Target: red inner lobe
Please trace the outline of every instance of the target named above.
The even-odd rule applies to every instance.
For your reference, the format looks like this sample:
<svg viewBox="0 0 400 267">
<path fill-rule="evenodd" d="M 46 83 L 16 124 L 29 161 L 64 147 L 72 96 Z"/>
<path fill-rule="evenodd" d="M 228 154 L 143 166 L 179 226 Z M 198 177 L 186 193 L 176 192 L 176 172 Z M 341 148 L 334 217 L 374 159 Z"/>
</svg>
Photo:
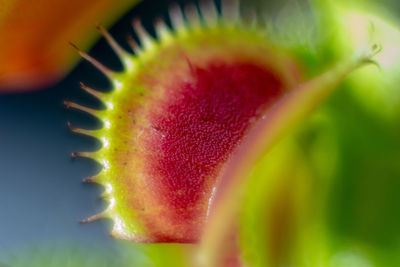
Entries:
<svg viewBox="0 0 400 267">
<path fill-rule="evenodd" d="M 204 68 L 192 66 L 193 82 L 183 81 L 176 81 L 176 87 L 167 89 L 166 98 L 158 103 L 158 110 L 149 115 L 149 120 L 151 127 L 150 134 L 146 138 L 147 148 L 146 163 L 147 183 L 159 203 L 164 207 L 159 216 L 167 216 L 168 223 L 174 225 L 175 231 L 181 231 L 187 241 L 193 241 L 198 239 L 201 229 L 197 229 L 206 216 L 208 202 L 213 184 L 223 163 L 225 163 L 253 121 L 259 117 L 261 113 L 284 93 L 282 84 L 276 75 L 264 66 L 249 62 L 237 63 L 213 63 Z M 186 240 L 176 240 L 168 235 L 158 237 L 164 242 Z"/>
</svg>

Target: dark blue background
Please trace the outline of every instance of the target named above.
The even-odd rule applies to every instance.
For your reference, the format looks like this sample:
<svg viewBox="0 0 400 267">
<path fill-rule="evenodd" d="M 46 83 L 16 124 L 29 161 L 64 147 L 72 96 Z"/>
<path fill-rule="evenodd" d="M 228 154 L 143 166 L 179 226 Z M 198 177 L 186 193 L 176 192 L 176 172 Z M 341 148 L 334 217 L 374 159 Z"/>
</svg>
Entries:
<svg viewBox="0 0 400 267">
<path fill-rule="evenodd" d="M 99 147 L 99 143 L 94 139 L 71 133 L 67 126 L 67 121 L 83 128 L 101 128 L 101 122 L 86 114 L 66 109 L 63 105 L 63 100 L 71 100 L 75 102 L 97 108 L 102 107 L 99 102 L 79 88 L 79 80 L 103 91 L 110 87 L 107 80 L 87 62 L 81 62 L 63 81 L 52 87 L 31 93 L 0 95 L 0 262 L 4 255 L 17 252 L 26 247 L 68 242 L 91 245 L 112 246 L 115 242 L 108 234 L 112 225 L 111 221 L 102 220 L 87 224 L 78 224 L 79 221 L 104 209 L 105 203 L 98 198 L 103 190 L 101 186 L 81 183 L 83 178 L 96 174 L 101 169 L 94 161 L 82 159 L 71 160 L 72 151 L 93 151 Z M 110 31 L 113 36 L 128 49 L 125 40 L 128 33 L 133 34 L 130 24 L 132 17 L 142 17 L 145 25 L 152 32 L 151 25 L 156 16 L 167 18 L 167 9 L 170 1 L 144 1 L 123 17 Z M 89 53 L 110 67 L 119 70 L 121 66 L 116 57 L 102 38 Z M 173 1 L 181 3 L 188 1 Z"/>
</svg>

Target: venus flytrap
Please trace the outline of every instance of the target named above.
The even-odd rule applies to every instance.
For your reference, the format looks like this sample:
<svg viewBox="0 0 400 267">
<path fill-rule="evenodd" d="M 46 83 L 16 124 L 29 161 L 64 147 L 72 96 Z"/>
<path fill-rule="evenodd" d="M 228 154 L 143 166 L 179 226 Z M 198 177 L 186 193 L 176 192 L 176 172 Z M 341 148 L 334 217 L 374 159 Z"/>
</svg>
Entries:
<svg viewBox="0 0 400 267">
<path fill-rule="evenodd" d="M 194 253 L 193 260 L 187 263 L 205 266 L 223 266 L 231 253 L 226 245 L 240 214 L 249 214 L 249 210 L 241 211 L 246 195 L 255 191 L 251 179 L 253 170 L 281 139 L 291 133 L 337 90 L 347 77 L 353 77 L 368 65 L 375 65 L 381 49 L 381 44 L 365 42 L 367 48 L 350 51 L 324 40 L 322 47 L 334 54 L 336 66 L 306 82 L 301 82 L 298 67 L 304 67 L 306 74 L 315 73 L 315 69 L 308 72 L 309 65 L 302 61 L 301 52 L 310 60 L 318 57 L 318 44 L 312 53 L 303 45 L 279 45 L 282 40 L 255 20 L 246 24 L 235 1 L 224 1 L 221 16 L 215 9 L 214 4 L 201 5 L 200 13 L 195 6 L 184 8 L 184 14 L 178 6 L 171 8 L 172 30 L 159 20 L 156 26 L 156 39 L 148 35 L 137 19 L 133 26 L 141 40 L 139 44 L 129 40 L 135 55 L 127 54 L 104 29 L 100 30 L 123 63 L 125 70 L 119 73 L 112 72 L 82 51 L 82 56 L 99 68 L 112 82 L 114 89 L 110 94 L 99 95 L 92 89 L 82 86 L 104 102 L 107 108 L 103 111 L 92 110 L 67 102 L 68 106 L 88 111 L 104 121 L 104 128 L 93 133 L 73 128 L 77 132 L 91 135 L 102 141 L 103 148 L 96 152 L 75 154 L 93 158 L 105 167 L 97 176 L 84 180 L 103 184 L 106 190 L 104 195 L 110 206 L 103 212 L 88 219 L 111 218 L 115 224 L 111 233 L 114 237 L 137 242 L 158 243 L 199 243 L 189 253 Z M 311 206 L 304 194 L 310 189 L 300 181 L 308 181 L 306 168 L 296 161 L 298 181 L 293 182 L 304 190 L 299 193 L 291 186 L 285 187 L 288 179 L 280 179 L 270 172 L 271 186 L 259 200 L 281 204 L 282 213 L 267 205 L 272 213 L 267 213 L 268 234 L 278 233 L 267 242 L 268 258 L 239 255 L 252 249 L 252 244 L 242 244 L 233 256 L 237 265 L 243 260 L 256 266 L 260 262 L 272 266 L 295 263 L 316 266 L 329 263 L 326 235 L 312 235 L 319 248 L 307 241 L 304 233 L 294 231 L 301 241 L 293 241 L 290 235 L 284 235 L 287 226 L 298 230 L 304 225 L 300 213 L 309 212 Z M 294 219 L 293 225 L 278 216 L 280 214 Z M 327 67 L 320 60 L 313 67 Z M 256 236 L 256 242 L 264 243 L 263 237 Z M 238 239 L 251 240 L 241 236 L 238 229 Z M 293 192 L 293 199 L 286 200 Z M 269 172 L 261 167 L 261 172 Z"/>
</svg>

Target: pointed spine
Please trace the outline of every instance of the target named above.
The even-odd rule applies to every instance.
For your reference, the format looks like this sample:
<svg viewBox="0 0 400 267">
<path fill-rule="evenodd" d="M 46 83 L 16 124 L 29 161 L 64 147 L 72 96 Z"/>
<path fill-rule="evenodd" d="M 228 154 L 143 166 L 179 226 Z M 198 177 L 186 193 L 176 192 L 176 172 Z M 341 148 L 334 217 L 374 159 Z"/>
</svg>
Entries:
<svg viewBox="0 0 400 267">
<path fill-rule="evenodd" d="M 128 34 L 126 38 L 126 40 L 129 46 L 132 50 L 135 55 L 138 55 L 140 52 L 140 47 L 136 41 L 134 39 L 132 35 Z"/>
<path fill-rule="evenodd" d="M 115 72 L 108 68 L 85 52 L 80 49 L 74 44 L 70 42 L 69 44 L 75 49 L 76 49 L 80 56 L 89 62 L 96 68 L 104 74 L 104 75 L 110 79 L 115 75 Z"/>
<path fill-rule="evenodd" d="M 145 29 L 140 19 L 138 18 L 134 18 L 132 22 L 132 26 L 136 33 L 140 41 L 142 50 L 144 50 L 149 47 L 150 47 L 152 43 L 152 39 L 148 32 Z"/>
<path fill-rule="evenodd" d="M 82 82 L 80 82 L 79 85 L 81 89 L 82 89 L 99 100 L 100 100 L 102 103 L 104 99 L 106 95 L 106 94 L 100 92 L 86 85 Z"/>
<path fill-rule="evenodd" d="M 157 18 L 154 23 L 154 27 L 156 32 L 157 37 L 160 39 L 161 39 L 166 36 L 169 35 L 170 31 L 166 24 L 164 20 L 160 18 Z"/>
<path fill-rule="evenodd" d="M 169 8 L 169 14 L 172 26 L 175 31 L 184 27 L 185 25 L 183 14 L 181 9 L 179 5 L 174 3 Z"/>
<path fill-rule="evenodd" d="M 107 42 L 113 50 L 117 55 L 124 66 L 125 68 L 130 63 L 126 61 L 129 60 L 130 54 L 118 44 L 108 31 L 104 28 L 98 24 L 97 29 L 103 36 L 106 40 Z"/>
<path fill-rule="evenodd" d="M 85 112 L 94 116 L 97 117 L 97 115 L 102 111 L 97 110 L 84 106 L 81 105 L 70 101 L 64 101 L 64 104 L 67 109 L 69 109 L 71 108 Z"/>
<path fill-rule="evenodd" d="M 85 224 L 83 223 L 88 223 L 101 219 L 107 218 L 108 216 L 107 210 L 104 211 L 98 214 L 92 216 L 86 219 L 80 221 L 80 223 Z"/>
<path fill-rule="evenodd" d="M 74 159 L 78 158 L 79 157 L 84 158 L 95 159 L 96 157 L 96 153 L 94 152 L 74 152 L 71 154 L 71 158 Z"/>
<path fill-rule="evenodd" d="M 82 182 L 85 183 L 94 183 L 101 184 L 100 178 L 97 176 L 95 177 L 88 177 L 83 179 Z"/>
<path fill-rule="evenodd" d="M 184 14 L 189 25 L 194 26 L 199 25 L 200 21 L 199 13 L 197 8 L 195 4 L 191 3 L 193 4 L 187 4 L 184 8 Z"/>
<path fill-rule="evenodd" d="M 97 137 L 96 131 L 92 130 L 83 129 L 81 128 L 77 128 L 72 126 L 70 121 L 68 121 L 67 124 L 68 127 L 70 131 L 71 131 L 75 133 L 81 134 L 92 137 Z"/>
</svg>

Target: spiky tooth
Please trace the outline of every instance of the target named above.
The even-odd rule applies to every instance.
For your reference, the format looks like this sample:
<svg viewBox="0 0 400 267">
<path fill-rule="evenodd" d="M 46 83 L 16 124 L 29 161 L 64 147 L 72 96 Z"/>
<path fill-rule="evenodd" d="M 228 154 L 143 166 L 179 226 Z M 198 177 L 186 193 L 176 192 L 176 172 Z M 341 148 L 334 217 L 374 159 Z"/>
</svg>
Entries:
<svg viewBox="0 0 400 267">
<path fill-rule="evenodd" d="M 71 108 L 85 112 L 91 115 L 96 117 L 102 112 L 101 110 L 97 110 L 84 106 L 81 105 L 70 101 L 64 101 L 64 104 L 68 110 L 69 109 Z"/>
<path fill-rule="evenodd" d="M 95 156 L 95 152 L 73 152 L 71 155 L 72 159 L 76 159 L 77 157 L 86 158 L 94 159 L 96 158 Z"/>
<path fill-rule="evenodd" d="M 169 14 L 172 26 L 172 28 L 176 31 L 179 29 L 183 28 L 185 25 L 183 14 L 181 9 L 179 5 L 175 3 L 173 3 L 169 8 Z"/>
<path fill-rule="evenodd" d="M 86 219 L 80 221 L 80 223 L 88 223 L 101 219 L 108 218 L 109 216 L 107 210 L 104 211 L 98 214 L 92 216 Z"/>
<path fill-rule="evenodd" d="M 199 7 L 203 18 L 206 24 L 209 25 L 215 24 L 218 19 L 218 12 L 215 5 L 214 1 L 210 0 L 204 0 L 199 2 Z"/>
<path fill-rule="evenodd" d="M 103 102 L 107 95 L 105 93 L 99 92 L 99 91 L 92 88 L 86 85 L 82 82 L 79 83 L 81 89 L 82 89 L 91 95 L 95 97 L 102 102 Z"/>
<path fill-rule="evenodd" d="M 81 134 L 92 137 L 97 137 L 97 131 L 93 130 L 89 130 L 80 128 L 73 127 L 69 121 L 68 120 L 67 125 L 70 130 L 71 131 L 75 133 Z"/>
<path fill-rule="evenodd" d="M 128 44 L 132 50 L 135 55 L 137 55 L 141 52 L 140 47 L 138 44 L 130 34 L 128 34 L 126 38 L 126 40 Z"/>
<path fill-rule="evenodd" d="M 140 19 L 138 18 L 134 18 L 132 22 L 133 29 L 135 30 L 140 41 L 142 50 L 144 50 L 152 45 L 152 38 L 149 34 L 145 29 Z"/>
<path fill-rule="evenodd" d="M 163 39 L 164 37 L 169 35 L 170 31 L 166 24 L 164 20 L 160 18 L 157 18 L 154 23 L 154 27 L 156 32 L 156 34 L 159 39 Z"/>
<path fill-rule="evenodd" d="M 83 179 L 82 182 L 85 183 L 95 183 L 100 184 L 101 182 L 99 176 L 94 176 L 96 177 L 88 177 Z"/>
<path fill-rule="evenodd" d="M 238 0 L 221 0 L 222 15 L 224 20 L 232 23 L 236 23 L 239 21 L 240 15 L 239 17 L 240 9 L 240 1 Z"/>
<path fill-rule="evenodd" d="M 76 49 L 80 56 L 89 62 L 96 68 L 104 74 L 104 75 L 110 79 L 115 75 L 115 72 L 108 68 L 85 52 L 80 49 L 74 44 L 70 42 L 69 44 L 75 49 Z"/>
<path fill-rule="evenodd" d="M 195 4 L 191 3 L 193 4 L 187 4 L 184 8 L 184 14 L 189 24 L 189 25 L 194 26 L 199 25 L 200 21 L 199 13 L 197 8 Z"/>
<path fill-rule="evenodd" d="M 99 25 L 96 28 L 102 35 L 113 50 L 117 55 L 121 61 L 123 64 L 126 57 L 129 57 L 129 53 L 119 45 L 107 30 L 103 27 Z"/>
</svg>

